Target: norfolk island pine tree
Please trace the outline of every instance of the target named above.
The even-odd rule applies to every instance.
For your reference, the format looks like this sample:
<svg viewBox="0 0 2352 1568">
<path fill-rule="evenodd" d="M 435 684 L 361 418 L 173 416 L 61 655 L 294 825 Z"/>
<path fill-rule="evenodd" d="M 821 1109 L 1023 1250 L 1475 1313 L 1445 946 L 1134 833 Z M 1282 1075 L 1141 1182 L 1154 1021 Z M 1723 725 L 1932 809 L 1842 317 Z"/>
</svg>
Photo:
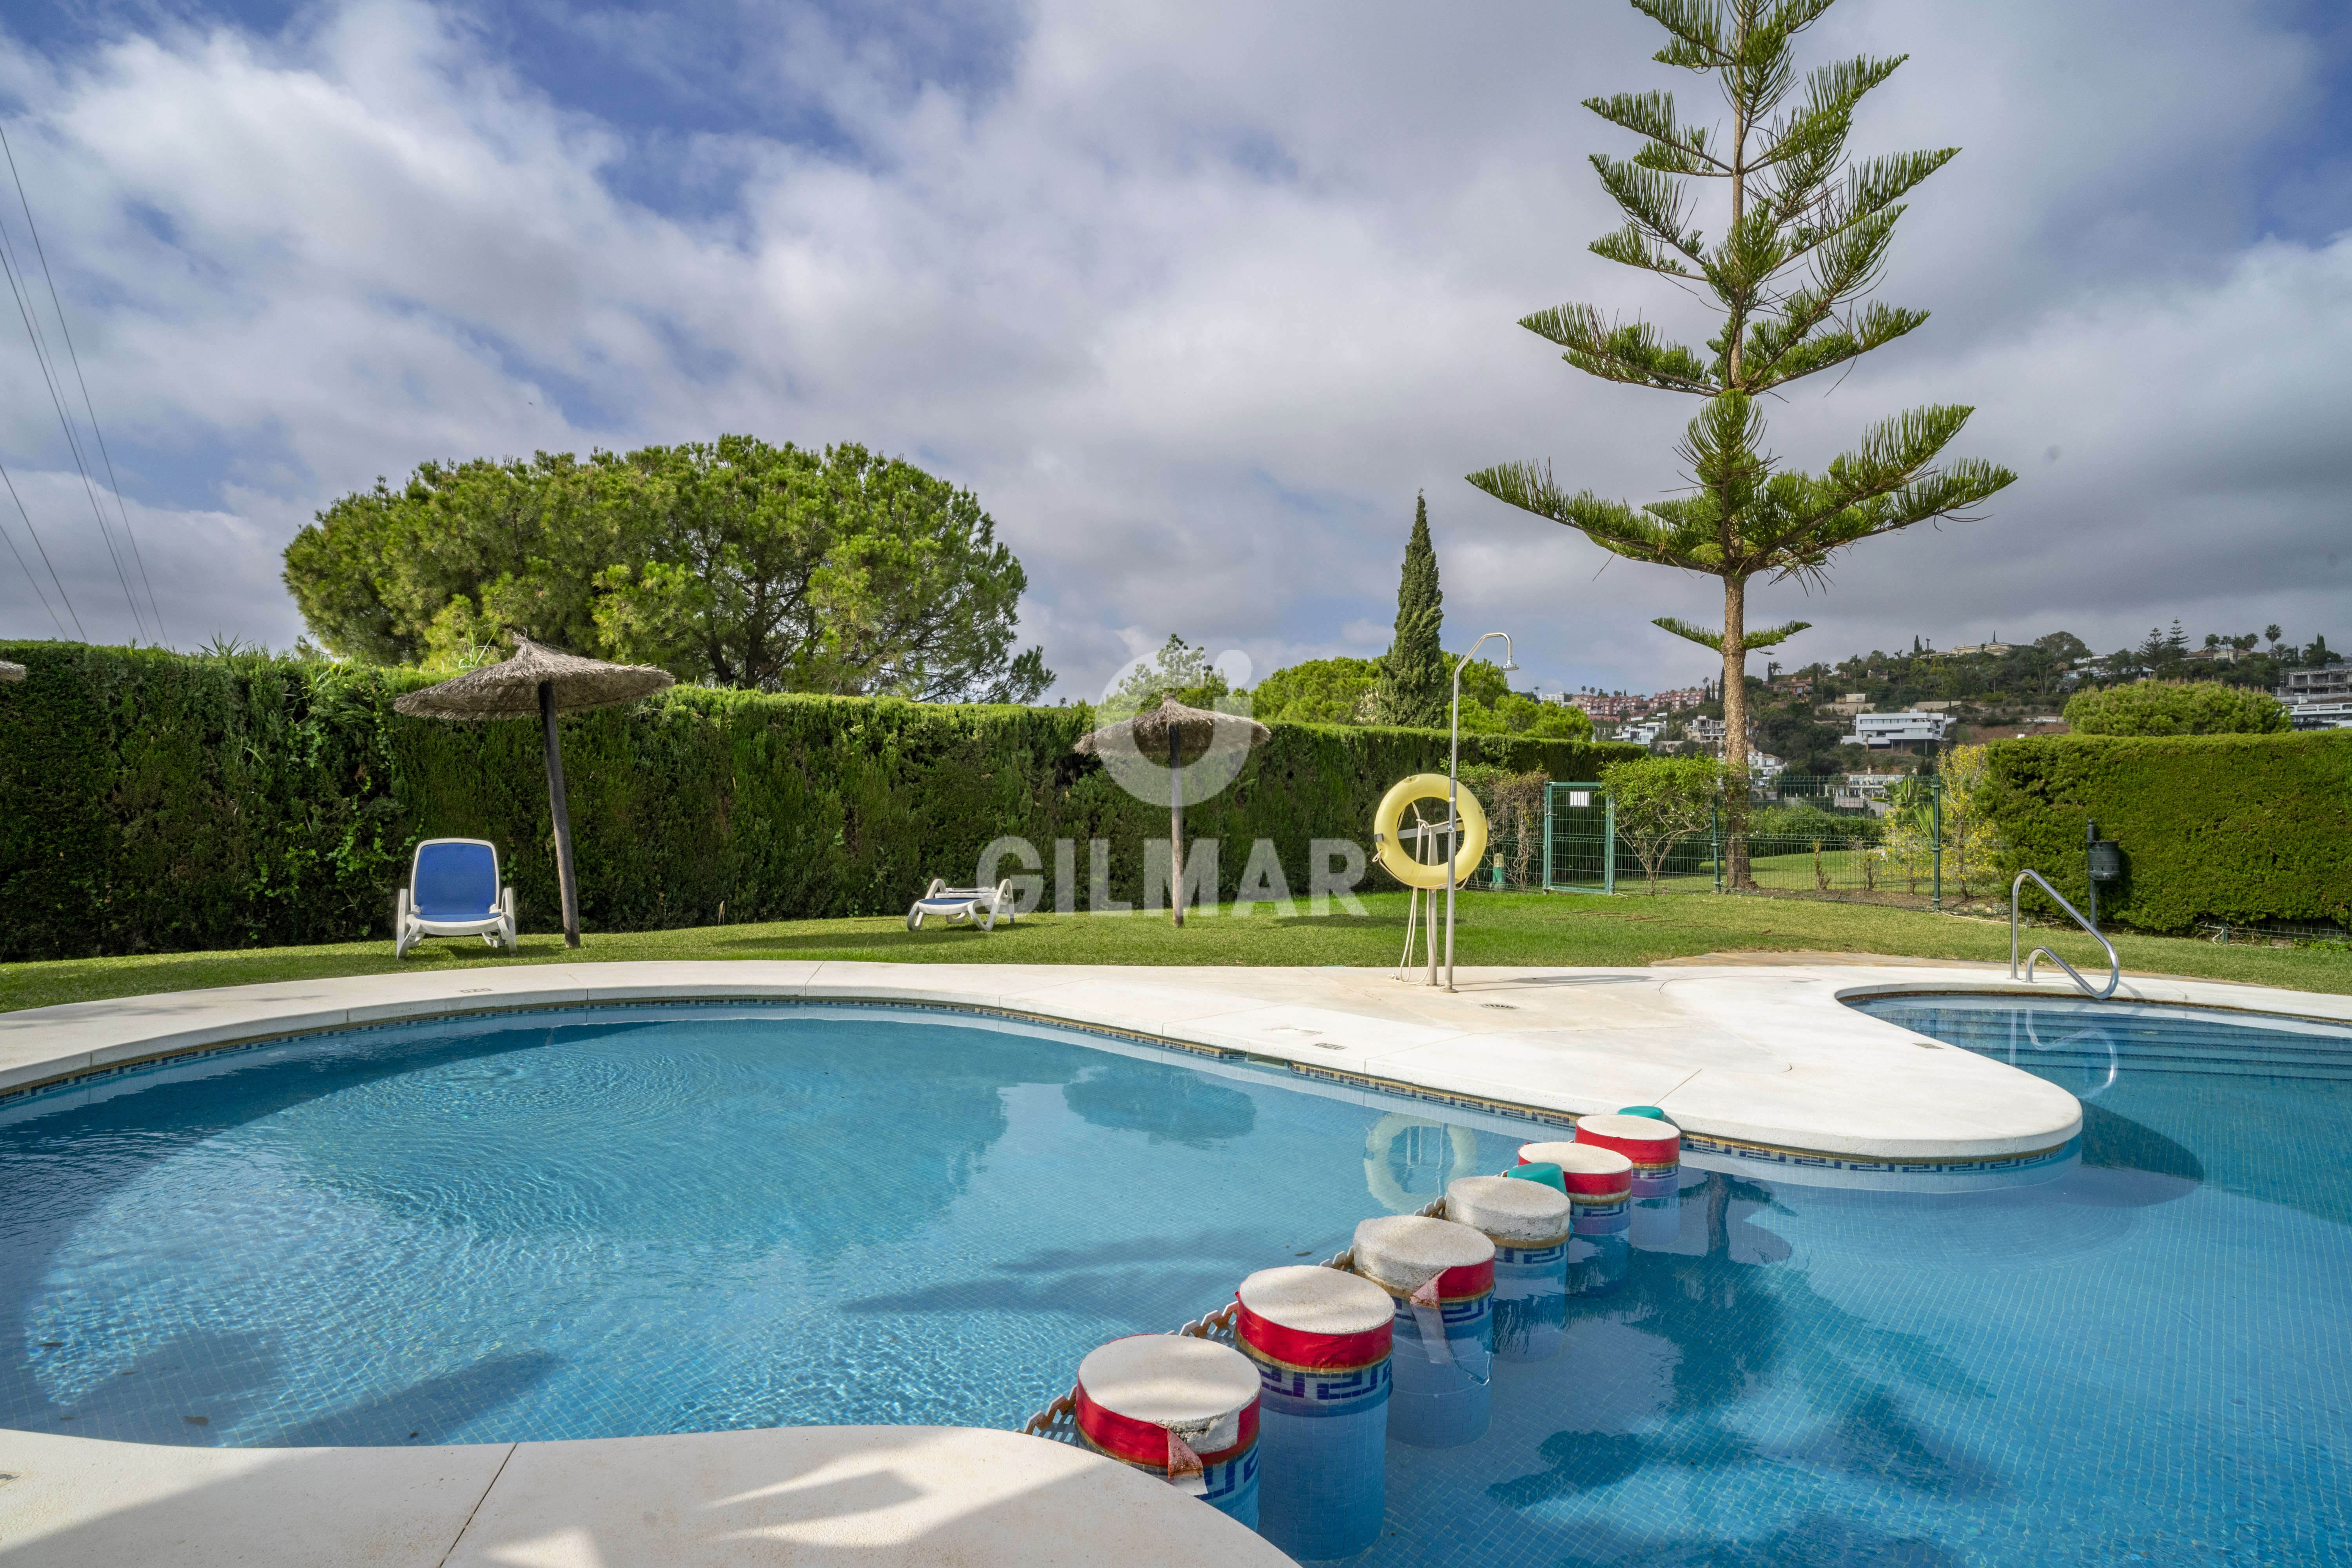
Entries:
<svg viewBox="0 0 2352 1568">
<path fill-rule="evenodd" d="M 1944 404 L 1916 408 L 1877 425 L 1818 475 L 1782 469 L 1760 447 L 1765 426 L 1756 400 L 1796 381 L 1849 363 L 1918 328 L 1927 311 L 1864 301 L 1879 283 L 1904 195 L 1956 154 L 1956 147 L 1853 160 L 1845 149 L 1854 107 L 1906 58 L 1835 60 L 1798 79 L 1792 45 L 1833 0 L 1631 0 L 1670 35 L 1656 61 L 1716 77 L 1732 118 L 1729 134 L 1681 123 L 1670 92 L 1620 93 L 1584 106 L 1644 141 L 1632 160 L 1591 156 L 1601 183 L 1628 221 L 1590 247 L 1606 259 L 1662 275 L 1710 302 L 1723 321 L 1706 359 L 1642 321 L 1606 320 L 1593 305 L 1570 303 L 1526 317 L 1519 324 L 1561 347 L 1566 362 L 1591 376 L 1705 398 L 1678 447 L 1688 493 L 1636 506 L 1560 487 L 1548 462 L 1500 464 L 1467 478 L 1500 500 L 1578 530 L 1613 554 L 1721 578 L 1725 617 L 1718 632 L 1664 616 L 1653 623 L 1721 653 L 1733 886 L 1749 886 L 1742 827 L 1747 799 L 1745 654 L 1805 629 L 1801 621 L 1751 632 L 1744 615 L 1751 578 L 1822 583 L 1837 551 L 1931 519 L 1958 518 L 2016 479 L 2011 470 L 1973 458 L 1938 461 L 1973 409 Z M 1728 198 L 1727 227 L 1711 247 L 1691 224 L 1695 180 L 1722 180 Z"/>
</svg>

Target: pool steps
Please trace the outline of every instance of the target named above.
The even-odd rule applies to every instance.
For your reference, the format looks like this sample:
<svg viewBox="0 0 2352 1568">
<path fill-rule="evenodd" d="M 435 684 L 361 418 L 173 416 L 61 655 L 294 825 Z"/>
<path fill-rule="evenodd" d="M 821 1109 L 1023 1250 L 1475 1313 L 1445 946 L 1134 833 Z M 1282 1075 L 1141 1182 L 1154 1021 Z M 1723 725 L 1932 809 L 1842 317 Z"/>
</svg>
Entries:
<svg viewBox="0 0 2352 1568">
<path fill-rule="evenodd" d="M 1242 1281 L 1233 1302 L 1163 1335 L 1125 1336 L 1090 1352 L 1071 1392 L 1030 1416 L 1020 1432 L 1079 1445 L 1176 1482 L 1181 1435 L 1214 1428 L 1216 1449 L 1183 1470 L 1186 1485 L 1204 1471 L 1213 1480 L 1199 1495 L 1299 1561 L 1335 1561 L 1366 1551 L 1380 1536 L 1387 1438 L 1433 1449 L 1467 1446 L 1486 1434 L 1496 1362 L 1549 1360 L 1563 1347 L 1568 1296 L 1605 1294 L 1622 1285 L 1626 1250 L 1678 1250 L 1681 1131 L 1651 1106 L 1585 1117 L 1572 1141 L 1523 1143 L 1515 1174 L 1530 1179 L 1461 1176 L 1415 1215 L 1374 1216 L 1359 1223 L 1350 1247 L 1317 1266 L 1263 1269 Z M 1190 1373 L 1189 1402 L 1161 1401 L 1161 1411 L 1108 1427 L 1101 1417 L 1097 1367 L 1115 1362 L 1120 1373 L 1164 1391 Z M 1497 1287 L 1515 1307 L 1502 1352 L 1497 1354 Z M 1218 1352 L 1255 1372 L 1247 1405 L 1238 1406 L 1239 1368 L 1226 1368 Z M 1618 1241 L 1615 1269 L 1593 1268 L 1603 1234 Z M 1355 1304 L 1358 1320 L 1346 1320 L 1359 1281 L 1381 1291 Z M 1649 1225 L 1627 1218 L 1631 1207 L 1651 1205 Z"/>
</svg>

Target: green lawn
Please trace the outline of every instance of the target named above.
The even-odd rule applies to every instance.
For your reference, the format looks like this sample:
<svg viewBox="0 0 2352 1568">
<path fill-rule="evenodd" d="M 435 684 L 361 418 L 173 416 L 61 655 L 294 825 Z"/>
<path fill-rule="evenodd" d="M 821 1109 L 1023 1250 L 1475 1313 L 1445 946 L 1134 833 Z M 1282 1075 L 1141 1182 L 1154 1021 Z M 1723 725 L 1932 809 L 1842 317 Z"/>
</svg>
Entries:
<svg viewBox="0 0 2352 1568">
<path fill-rule="evenodd" d="M 432 941 L 396 963 L 389 942 L 0 964 L 0 1010 L 189 988 L 419 969 L 594 961 L 749 958 L 1130 964 L 1394 965 L 1402 942 L 1404 894 L 1369 895 L 1367 916 L 1276 918 L 1261 907 L 1246 917 L 1193 915 L 1180 932 L 1163 916 L 1034 916 L 989 933 L 960 928 L 908 933 L 898 918 L 853 919 L 591 935 L 574 954 L 553 934 L 527 935 L 518 954 L 493 952 L 477 941 Z M 1623 966 L 1712 952 L 1802 951 L 2007 961 L 2006 923 L 1864 904 L 1706 894 L 1607 897 L 1482 892 L 1462 899 L 1455 954 L 1459 964 Z M 2126 971 L 2237 981 L 2321 992 L 2352 993 L 2352 959 L 2341 951 L 2240 946 L 2125 934 L 2115 939 Z M 2036 934 L 2084 970 L 2102 961 L 2086 935 L 2043 931 Z"/>
<path fill-rule="evenodd" d="M 1910 869 L 1871 850 L 1824 847 L 1817 855 L 1808 848 L 1751 852 L 1750 871 L 1754 879 L 1768 891 L 1809 893 L 1815 891 L 1901 895 L 1927 903 L 1935 889 L 1932 873 L 1922 866 Z M 1660 877 L 1660 892 L 1713 891 L 1717 878 L 1712 858 L 1704 851 L 1676 853 Z M 1648 886 L 1641 865 L 1630 854 L 1621 854 L 1616 865 L 1616 886 L 1621 892 L 1643 893 Z M 1598 854 L 1585 854 L 1571 861 L 1576 876 L 1559 870 L 1557 879 L 1591 886 L 1600 876 Z M 1979 869 L 1969 879 L 1968 890 L 1981 898 L 1989 888 L 2003 893 L 2006 884 Z M 1959 879 L 1948 865 L 1944 888 L 1946 899 L 1957 900 L 1961 893 Z"/>
</svg>

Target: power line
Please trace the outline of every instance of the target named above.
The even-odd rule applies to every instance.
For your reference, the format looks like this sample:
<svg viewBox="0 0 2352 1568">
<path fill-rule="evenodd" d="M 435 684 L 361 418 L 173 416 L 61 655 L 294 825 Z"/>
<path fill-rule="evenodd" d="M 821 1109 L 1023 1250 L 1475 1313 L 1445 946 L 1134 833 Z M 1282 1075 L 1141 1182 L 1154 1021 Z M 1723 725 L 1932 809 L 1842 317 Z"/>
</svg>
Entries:
<svg viewBox="0 0 2352 1568">
<path fill-rule="evenodd" d="M 18 510 L 58 593 L 60 600 L 65 603 L 68 616 L 73 619 L 75 631 L 79 639 L 87 643 L 87 637 L 59 579 L 47 555 L 26 510 L 13 485 L 13 479 L 8 476 L 4 465 L 0 465 L 0 483 L 5 483 Z M 55 609 L 48 605 L 47 596 L 39 588 L 37 580 L 26 565 L 26 574 L 53 621 L 57 620 Z M 12 553 L 16 553 L 20 565 L 25 565 L 21 553 L 17 553 L 11 535 L 9 542 Z M 64 626 L 60 624 L 58 628 L 62 636 Z"/>
<path fill-rule="evenodd" d="M 62 306 L 29 204 L 4 126 L 0 126 L 0 154 L 5 153 L 53 303 L 63 338 L 81 391 L 92 432 L 102 458 L 123 530 L 131 549 L 157 629 L 159 640 L 169 641 L 158 604 L 130 521 L 121 488 L 118 482 L 70 334 Z"/>
<path fill-rule="evenodd" d="M 62 639 L 64 636 L 64 626 L 58 616 L 55 607 L 49 604 L 46 593 L 39 588 L 38 580 L 31 572 L 29 566 L 14 542 L 13 535 L 0 528 L 0 537 L 5 538 L 12 554 L 34 588 L 38 598 Z"/>
<path fill-rule="evenodd" d="M 32 310 L 28 288 L 21 279 L 22 268 L 16 259 L 12 239 L 4 222 L 0 224 L 0 270 L 5 270 L 25 325 L 79 475 L 81 479 L 96 521 L 133 617 L 135 636 L 144 637 L 144 623 L 100 507 L 58 385 L 46 344 Z"/>
</svg>

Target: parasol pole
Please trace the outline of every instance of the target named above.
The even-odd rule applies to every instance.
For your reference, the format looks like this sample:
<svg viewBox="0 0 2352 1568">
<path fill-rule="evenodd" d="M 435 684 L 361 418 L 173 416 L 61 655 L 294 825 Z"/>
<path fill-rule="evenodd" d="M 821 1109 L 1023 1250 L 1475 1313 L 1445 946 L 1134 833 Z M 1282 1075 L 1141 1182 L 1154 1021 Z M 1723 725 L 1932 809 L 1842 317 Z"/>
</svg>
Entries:
<svg viewBox="0 0 2352 1568">
<path fill-rule="evenodd" d="M 1169 766 L 1171 781 L 1171 907 L 1173 925 L 1180 930 L 1183 924 L 1183 811 L 1182 777 L 1180 763 L 1181 730 L 1171 723 L 1169 727 Z"/>
<path fill-rule="evenodd" d="M 577 950 L 581 945 L 579 904 L 564 777 L 562 768 L 552 679 L 541 679 L 537 689 L 543 731 L 545 762 L 555 842 L 565 945 Z"/>
<path fill-rule="evenodd" d="M 1270 731 L 1252 719 L 1190 708 L 1169 695 L 1158 708 L 1090 731 L 1076 742 L 1076 753 L 1112 760 L 1114 775 L 1129 793 L 1142 801 L 1158 793 L 1157 782 L 1119 773 L 1120 759 L 1131 758 L 1145 773 L 1156 772 L 1157 742 L 1150 737 L 1164 732 L 1168 742 L 1166 774 L 1169 781 L 1171 903 L 1171 923 L 1180 930 L 1184 924 L 1184 754 L 1186 734 L 1206 736 L 1209 755 L 1227 754 L 1216 740 L 1220 732 L 1238 737 L 1243 753 L 1270 739 Z M 1233 775 L 1221 780 L 1212 775 L 1207 794 L 1214 795 Z M 1209 889 L 1212 913 L 1216 890 Z"/>
</svg>

